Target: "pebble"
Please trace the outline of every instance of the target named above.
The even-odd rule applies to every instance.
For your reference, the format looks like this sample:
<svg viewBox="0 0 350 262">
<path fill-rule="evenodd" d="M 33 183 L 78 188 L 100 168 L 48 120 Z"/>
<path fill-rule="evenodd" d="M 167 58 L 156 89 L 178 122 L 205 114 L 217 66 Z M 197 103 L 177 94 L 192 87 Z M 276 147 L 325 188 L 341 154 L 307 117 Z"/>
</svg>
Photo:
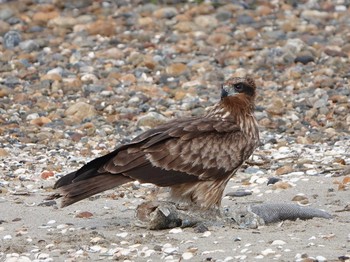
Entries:
<svg viewBox="0 0 350 262">
<path fill-rule="evenodd" d="M 80 102 L 73 104 L 70 107 L 69 106 L 65 112 L 65 115 L 73 118 L 79 121 L 81 121 L 87 118 L 95 116 L 96 114 L 94 107 L 84 102 Z"/>
<path fill-rule="evenodd" d="M 21 43 L 21 40 L 22 38 L 20 33 L 16 31 L 9 31 L 4 35 L 3 39 L 4 37 L 3 44 L 4 42 L 4 47 L 8 49 L 11 49 L 17 46 Z"/>
<path fill-rule="evenodd" d="M 270 244 L 273 245 L 278 245 L 279 246 L 284 245 L 287 243 L 285 241 L 281 240 L 275 240 Z"/>
<path fill-rule="evenodd" d="M 167 118 L 160 114 L 155 112 L 150 112 L 138 118 L 137 123 L 138 126 L 143 127 L 155 127 L 167 121 Z"/>
<path fill-rule="evenodd" d="M 233 74 L 244 72 L 252 73 L 256 78 L 259 90 L 256 113 L 260 126 L 262 145 L 255 153 L 241 178 L 232 180 L 239 184 L 230 191 L 244 188 L 239 194 L 254 193 L 247 198 L 262 200 L 285 195 L 287 201 L 298 195 L 299 184 L 320 179 L 325 184 L 326 179 L 339 175 L 350 161 L 348 156 L 350 123 L 348 103 L 350 94 L 348 86 L 349 47 L 347 4 L 342 1 L 307 1 L 302 4 L 289 0 L 277 5 L 270 1 L 260 1 L 258 5 L 242 1 L 230 1 L 216 6 L 208 1 L 182 3 L 178 0 L 166 1 L 165 5 L 147 2 L 119 1 L 30 1 L 25 5 L 17 5 L 10 1 L 0 0 L 0 33 L 3 46 L 0 58 L 0 159 L 0 200 L 2 204 L 11 201 L 24 208 L 52 209 L 53 213 L 66 211 L 57 208 L 60 200 L 43 201 L 43 196 L 50 194 L 54 179 L 109 151 L 122 141 L 131 139 L 140 132 L 180 116 L 202 115 L 207 107 L 220 99 L 219 87 L 224 79 Z M 162 236 L 171 232 L 151 232 L 152 236 L 133 234 L 121 219 L 114 234 L 121 242 L 111 244 L 103 235 L 103 229 L 90 229 L 85 223 L 110 212 L 122 201 L 125 212 L 145 195 L 127 187 L 118 191 L 117 196 L 104 199 L 118 203 L 102 205 L 101 213 L 82 213 L 84 220 L 70 215 L 72 220 L 43 226 L 48 234 L 41 236 L 45 243 L 41 244 L 28 229 L 32 239 L 29 245 L 21 245 L 21 251 L 15 256 L 6 255 L 6 259 L 35 259 L 32 250 L 41 255 L 42 260 L 54 260 L 59 256 L 62 260 L 109 259 L 132 261 L 142 259 L 157 260 L 195 260 L 198 254 L 205 254 L 204 259 L 239 260 L 269 259 L 293 261 L 295 248 L 289 248 L 289 253 L 279 250 L 293 243 L 293 236 L 284 239 L 284 245 L 273 239 L 269 242 L 259 242 L 259 249 L 253 245 L 248 247 L 244 232 L 240 237 L 241 241 L 231 243 L 232 253 L 221 254 L 225 248 L 205 250 L 199 242 L 202 238 L 217 246 L 223 241 L 214 229 L 201 226 L 191 232 L 174 228 L 169 239 Z M 349 182 L 340 179 L 338 184 L 329 183 L 329 204 L 332 211 L 332 193 L 347 193 Z M 64 247 L 57 241 L 52 249 L 42 249 L 58 237 L 63 238 L 74 232 L 73 244 L 66 240 Z M 275 246 L 279 251 L 267 257 L 259 252 Z M 166 241 L 172 244 L 168 248 L 180 248 L 170 254 L 161 251 Z M 314 193 L 312 188 L 305 199 L 295 200 L 313 202 Z M 171 239 L 194 233 L 183 243 Z M 157 251 L 148 248 L 153 238 L 160 247 Z M 5 233 L 17 222 L 3 222 Z M 248 249 L 245 253 L 233 258 L 228 255 L 243 249 Z M 86 246 L 81 244 L 80 237 L 88 239 Z M 52 215 L 43 222 L 59 219 Z M 41 196 L 33 205 L 32 197 Z M 259 239 L 260 230 L 252 233 Z M 282 228 L 288 232 L 287 221 Z M 318 199 L 324 195 L 317 191 Z M 30 195 L 15 195 L 23 192 Z M 193 253 L 189 246 L 197 249 Z M 331 251 L 332 257 L 339 256 Z M 338 251 L 345 247 L 337 246 Z"/>
<path fill-rule="evenodd" d="M 193 258 L 194 257 L 193 253 L 189 252 L 185 252 L 182 254 L 182 258 L 185 260 L 189 260 Z"/>
<path fill-rule="evenodd" d="M 24 51 L 29 53 L 34 51 L 39 50 L 39 44 L 34 40 L 27 40 L 23 41 L 19 43 L 19 47 Z"/>
</svg>

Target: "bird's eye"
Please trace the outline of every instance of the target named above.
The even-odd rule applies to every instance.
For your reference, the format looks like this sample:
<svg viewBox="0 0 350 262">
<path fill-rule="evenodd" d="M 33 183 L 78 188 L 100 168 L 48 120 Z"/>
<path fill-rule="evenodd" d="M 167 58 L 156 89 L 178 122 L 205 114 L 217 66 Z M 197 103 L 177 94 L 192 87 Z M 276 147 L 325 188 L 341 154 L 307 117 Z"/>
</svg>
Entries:
<svg viewBox="0 0 350 262">
<path fill-rule="evenodd" d="M 239 84 L 235 84 L 234 87 L 237 92 L 242 92 L 244 88 L 244 85 L 241 83 L 237 83 Z"/>
</svg>

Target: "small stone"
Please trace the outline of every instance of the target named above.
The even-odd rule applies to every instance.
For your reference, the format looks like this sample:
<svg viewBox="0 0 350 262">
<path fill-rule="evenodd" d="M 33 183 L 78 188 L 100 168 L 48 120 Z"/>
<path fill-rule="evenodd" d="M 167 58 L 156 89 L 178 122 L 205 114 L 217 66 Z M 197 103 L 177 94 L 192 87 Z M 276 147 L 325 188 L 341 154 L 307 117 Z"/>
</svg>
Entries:
<svg viewBox="0 0 350 262">
<path fill-rule="evenodd" d="M 14 11 L 10 8 L 7 8 L 6 5 L 4 6 L 0 9 L 0 20 L 4 20 L 4 21 L 10 18 L 14 15 Z M 0 3 L 2 3 L 1 0 Z"/>
<path fill-rule="evenodd" d="M 123 51 L 118 48 L 114 47 L 107 49 L 97 53 L 97 56 L 102 57 L 108 58 L 111 59 L 115 59 L 120 60 L 118 59 L 123 59 L 125 54 L 124 53 Z"/>
<path fill-rule="evenodd" d="M 178 30 L 178 31 L 183 33 L 195 31 L 197 28 L 196 24 L 195 24 L 192 22 L 187 21 L 183 21 L 178 23 L 174 26 L 174 29 Z"/>
<path fill-rule="evenodd" d="M 12 49 L 17 46 L 21 43 L 21 34 L 17 31 L 9 31 L 4 35 L 4 39 L 3 41 L 4 47 L 8 49 Z"/>
<path fill-rule="evenodd" d="M 272 177 L 268 179 L 267 185 L 274 184 L 278 182 L 278 181 L 282 181 L 281 180 L 280 178 Z"/>
<path fill-rule="evenodd" d="M 43 75 L 41 78 L 41 81 L 47 80 L 56 81 L 61 81 L 62 79 L 62 77 L 58 74 L 54 73 L 50 73 L 50 74 Z"/>
<path fill-rule="evenodd" d="M 164 123 L 167 121 L 167 118 L 164 116 L 158 113 L 154 112 L 150 112 L 138 118 L 137 122 L 137 126 L 141 127 L 139 126 L 146 127 L 144 126 L 150 127 L 152 128 Z"/>
<path fill-rule="evenodd" d="M 38 12 L 34 14 L 32 18 L 34 22 L 35 22 L 42 25 L 46 25 L 46 23 L 50 20 L 59 16 L 59 13 L 56 11 L 51 11 L 49 12 Z"/>
<path fill-rule="evenodd" d="M 197 225 L 196 225 L 194 229 L 194 232 L 197 233 L 201 233 L 210 232 L 207 230 L 209 230 L 207 226 L 204 225 L 206 224 L 201 223 Z"/>
<path fill-rule="evenodd" d="M 265 256 L 271 255 L 277 253 L 270 248 L 268 248 L 262 251 L 261 252 L 262 255 Z"/>
<path fill-rule="evenodd" d="M 323 88 L 328 87 L 334 87 L 335 81 L 336 80 L 332 77 L 331 77 L 324 75 L 318 75 L 314 78 L 313 82 L 316 88 L 317 87 Z"/>
<path fill-rule="evenodd" d="M 229 44 L 230 40 L 231 42 L 231 37 L 229 35 L 222 33 L 213 33 L 215 34 L 211 34 L 208 38 L 207 41 L 210 45 L 217 46 L 221 46 Z"/>
<path fill-rule="evenodd" d="M 274 115 L 280 115 L 284 114 L 285 110 L 286 110 L 284 101 L 283 100 L 283 99 L 277 97 L 273 99 L 271 103 L 267 108 L 266 111 L 271 114 Z"/>
<path fill-rule="evenodd" d="M 69 107 L 65 112 L 65 115 L 69 117 L 72 117 L 80 121 L 81 121 L 86 118 L 95 116 L 96 114 L 94 107 L 84 102 L 77 102 Z"/>
<path fill-rule="evenodd" d="M 193 258 L 194 254 L 193 256 L 193 253 L 189 252 L 184 252 L 182 255 L 182 257 L 184 260 L 188 260 Z"/>
<path fill-rule="evenodd" d="M 347 176 L 343 178 L 342 183 L 345 184 L 350 184 L 350 176 Z"/>
<path fill-rule="evenodd" d="M 223 10 L 221 11 L 219 11 L 216 15 L 216 19 L 220 21 L 226 21 L 231 19 L 232 17 L 232 12 Z"/>
<path fill-rule="evenodd" d="M 47 74 L 56 74 L 62 76 L 63 72 L 64 71 L 62 67 L 57 67 L 55 68 L 54 68 L 48 71 Z"/>
<path fill-rule="evenodd" d="M 184 231 L 180 228 L 174 228 L 170 230 L 169 233 L 174 234 L 182 233 Z"/>
<path fill-rule="evenodd" d="M 135 83 L 136 81 L 136 76 L 135 78 L 134 74 L 124 74 L 126 75 L 122 75 L 120 78 L 120 80 L 123 84 L 128 86 Z"/>
<path fill-rule="evenodd" d="M 48 21 L 48 26 L 51 27 L 56 27 L 65 28 L 70 29 L 68 28 L 73 28 L 73 26 L 77 24 L 77 23 L 76 19 L 72 17 L 62 16 L 58 16 Z"/>
<path fill-rule="evenodd" d="M 81 212 L 75 215 L 77 216 L 74 217 L 81 218 L 89 218 L 93 216 L 94 215 L 90 212 L 86 211 L 82 212 Z"/>
<path fill-rule="evenodd" d="M 39 118 L 39 114 L 37 113 L 31 113 L 33 114 L 28 114 L 26 118 L 26 120 L 33 120 Z"/>
<path fill-rule="evenodd" d="M 324 257 L 319 255 L 320 256 L 316 256 L 316 261 L 321 262 L 325 262 L 328 260 Z"/>
<path fill-rule="evenodd" d="M 304 144 L 304 145 L 308 144 L 312 144 L 312 140 L 308 137 L 302 136 L 298 136 L 296 140 L 297 143 L 300 144 Z"/>
<path fill-rule="evenodd" d="M 57 204 L 58 203 L 54 200 L 47 200 L 49 201 L 44 201 L 38 204 L 38 206 L 53 206 Z"/>
<path fill-rule="evenodd" d="M 314 57 L 307 55 L 303 55 L 301 56 L 297 56 L 294 61 L 296 63 L 301 63 L 305 65 L 311 62 L 314 62 Z"/>
<path fill-rule="evenodd" d="M 217 19 L 215 17 L 208 15 L 203 15 L 195 17 L 194 21 L 196 25 L 197 25 L 204 28 L 209 28 L 216 27 L 218 23 Z"/>
<path fill-rule="evenodd" d="M 172 64 L 166 68 L 166 72 L 171 75 L 174 76 L 178 76 L 183 74 L 187 72 L 187 70 L 188 70 L 186 65 L 182 63 L 175 63 L 173 64 Z"/>
<path fill-rule="evenodd" d="M 43 117 L 39 117 L 31 120 L 30 123 L 30 124 L 39 126 L 43 126 L 44 125 L 52 122 L 51 119 L 50 119 L 46 117 L 42 116 Z"/>
<path fill-rule="evenodd" d="M 177 15 L 178 13 L 177 9 L 173 7 L 162 7 L 164 8 L 160 8 L 156 10 L 155 10 L 153 14 L 154 16 L 155 17 L 159 19 L 163 18 L 170 19 Z"/>
<path fill-rule="evenodd" d="M 6 149 L 2 148 L 0 148 L 0 157 L 5 157 L 9 155 L 9 154 Z"/>
<path fill-rule="evenodd" d="M 81 76 L 81 81 L 86 84 L 96 83 L 98 80 L 97 76 L 93 75 L 95 74 L 89 73 L 87 73 Z"/>
<path fill-rule="evenodd" d="M 287 243 L 282 240 L 275 240 L 270 244 L 273 245 L 278 245 L 279 246 L 284 245 Z"/>
<path fill-rule="evenodd" d="M 49 178 L 54 176 L 54 172 L 52 171 L 43 171 L 41 174 L 41 178 L 45 180 Z"/>
<path fill-rule="evenodd" d="M 10 30 L 11 27 L 7 22 L 0 20 L 0 35 L 3 35 Z M 3 44 L 5 47 L 4 41 Z"/>
<path fill-rule="evenodd" d="M 129 235 L 128 234 L 127 232 L 124 232 L 116 234 L 116 236 L 123 238 L 124 238 Z"/>
<path fill-rule="evenodd" d="M 110 20 L 99 20 L 95 22 L 88 25 L 87 29 L 88 33 L 92 35 L 96 35 L 98 34 L 104 36 L 112 36 L 116 34 L 116 26 L 114 22 Z"/>
<path fill-rule="evenodd" d="M 283 166 L 279 168 L 275 171 L 275 175 L 278 176 L 279 176 L 293 172 L 293 167 L 289 165 L 285 165 L 287 166 Z"/>
<path fill-rule="evenodd" d="M 342 50 L 328 49 L 329 48 L 325 49 L 324 53 L 325 51 L 325 55 L 326 54 L 333 57 L 346 57 L 347 59 L 348 55 L 346 53 L 341 51 Z"/>
<path fill-rule="evenodd" d="M 292 187 L 289 183 L 281 181 L 278 182 L 273 185 L 273 189 L 287 189 Z"/>
<path fill-rule="evenodd" d="M 19 47 L 23 50 L 29 53 L 34 51 L 39 50 L 39 46 L 37 42 L 34 40 L 27 40 L 19 43 Z"/>
<path fill-rule="evenodd" d="M 203 233 L 202 237 L 207 237 L 211 236 L 212 233 L 209 231 L 207 231 Z"/>
<path fill-rule="evenodd" d="M 238 190 L 233 192 L 229 192 L 225 195 L 227 196 L 238 197 L 242 197 L 250 195 L 252 195 L 253 192 L 252 191 L 244 190 Z"/>
<path fill-rule="evenodd" d="M 264 16 L 271 14 L 272 10 L 269 6 L 265 5 L 259 5 L 256 10 L 257 14 L 263 17 Z"/>
</svg>

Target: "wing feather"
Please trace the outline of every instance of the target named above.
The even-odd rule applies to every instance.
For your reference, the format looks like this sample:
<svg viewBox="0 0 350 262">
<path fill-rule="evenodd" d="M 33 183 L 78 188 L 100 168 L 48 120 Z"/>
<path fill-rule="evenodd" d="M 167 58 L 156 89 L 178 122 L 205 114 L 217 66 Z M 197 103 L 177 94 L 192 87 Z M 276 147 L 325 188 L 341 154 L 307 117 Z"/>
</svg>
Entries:
<svg viewBox="0 0 350 262">
<path fill-rule="evenodd" d="M 98 171 L 103 172 L 109 172 L 114 174 L 121 173 L 135 179 L 145 182 L 154 183 L 158 185 L 171 184 L 175 184 L 180 181 L 173 176 L 179 175 L 181 181 L 184 181 L 186 174 L 191 182 L 195 176 L 197 180 L 209 180 L 218 179 L 236 169 L 243 161 L 241 155 L 234 152 L 238 150 L 232 141 L 241 140 L 243 135 L 238 126 L 233 121 L 224 121 L 221 119 L 193 118 L 182 121 L 176 121 L 169 123 L 147 132 L 148 138 L 143 134 L 133 140 L 131 145 L 121 150 Z M 227 157 L 230 152 L 232 150 L 232 157 Z"/>
</svg>

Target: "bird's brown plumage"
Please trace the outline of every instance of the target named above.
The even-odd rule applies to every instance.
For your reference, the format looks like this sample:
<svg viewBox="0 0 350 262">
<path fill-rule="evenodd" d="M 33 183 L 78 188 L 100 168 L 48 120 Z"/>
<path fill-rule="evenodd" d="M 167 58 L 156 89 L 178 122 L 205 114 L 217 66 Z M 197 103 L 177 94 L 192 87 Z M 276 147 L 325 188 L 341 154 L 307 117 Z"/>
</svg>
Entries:
<svg viewBox="0 0 350 262">
<path fill-rule="evenodd" d="M 147 131 L 132 140 L 129 144 L 121 145 L 112 152 L 106 155 L 91 161 L 78 170 L 63 177 L 56 182 L 54 188 L 60 188 L 63 196 L 62 206 L 66 206 L 98 193 L 131 181 L 137 180 L 141 182 L 150 183 L 163 187 L 170 187 L 172 197 L 177 200 L 189 202 L 201 209 L 219 208 L 221 202 L 222 194 L 227 183 L 241 165 L 252 153 L 259 143 L 259 137 L 257 124 L 253 114 L 256 87 L 254 82 L 250 77 L 242 78 L 234 77 L 225 82 L 222 88 L 221 101 L 209 108 L 205 116 L 173 120 L 156 128 Z"/>
</svg>

